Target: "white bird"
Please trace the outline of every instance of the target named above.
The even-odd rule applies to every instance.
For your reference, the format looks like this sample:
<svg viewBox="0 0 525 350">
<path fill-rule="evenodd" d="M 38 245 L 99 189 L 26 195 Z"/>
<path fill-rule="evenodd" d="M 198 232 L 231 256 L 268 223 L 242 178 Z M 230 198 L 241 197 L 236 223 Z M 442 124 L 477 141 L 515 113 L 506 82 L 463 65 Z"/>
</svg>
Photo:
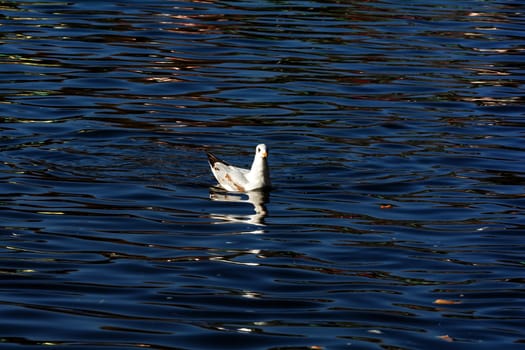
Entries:
<svg viewBox="0 0 525 350">
<path fill-rule="evenodd" d="M 233 166 L 219 159 L 211 153 L 207 152 L 210 167 L 213 174 L 219 183 L 219 185 L 228 191 L 237 192 L 247 192 L 270 187 L 270 182 L 268 164 L 267 162 L 268 152 L 265 144 L 259 144 L 256 148 L 255 156 L 250 170 Z"/>
</svg>

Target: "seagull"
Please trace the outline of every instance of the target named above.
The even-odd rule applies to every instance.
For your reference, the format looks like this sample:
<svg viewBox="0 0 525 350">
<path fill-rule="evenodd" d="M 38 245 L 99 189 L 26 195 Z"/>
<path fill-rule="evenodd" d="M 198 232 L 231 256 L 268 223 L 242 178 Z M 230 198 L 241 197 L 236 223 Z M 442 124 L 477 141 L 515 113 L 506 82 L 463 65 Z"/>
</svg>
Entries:
<svg viewBox="0 0 525 350">
<path fill-rule="evenodd" d="M 213 174 L 221 187 L 228 191 L 235 192 L 247 192 L 270 187 L 269 171 L 267 162 L 268 152 L 265 144 L 259 144 L 256 148 L 255 156 L 252 164 L 251 169 L 245 169 L 233 166 L 219 159 L 211 153 L 207 153 L 210 167 Z"/>
</svg>

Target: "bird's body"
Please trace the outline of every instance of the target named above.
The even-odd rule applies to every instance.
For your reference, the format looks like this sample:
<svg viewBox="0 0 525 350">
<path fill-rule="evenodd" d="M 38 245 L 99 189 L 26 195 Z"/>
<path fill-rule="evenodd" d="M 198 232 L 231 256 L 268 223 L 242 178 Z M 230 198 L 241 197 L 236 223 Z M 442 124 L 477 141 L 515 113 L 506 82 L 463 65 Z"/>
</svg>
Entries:
<svg viewBox="0 0 525 350">
<path fill-rule="evenodd" d="M 256 153 L 252 164 L 251 169 L 245 169 L 230 165 L 227 163 L 219 159 L 214 155 L 207 152 L 210 167 L 213 174 L 219 183 L 219 185 L 228 191 L 239 192 L 247 192 L 270 187 L 269 168 L 268 170 L 267 158 L 268 154 L 266 146 L 263 144 L 259 144 L 256 148 Z"/>
</svg>

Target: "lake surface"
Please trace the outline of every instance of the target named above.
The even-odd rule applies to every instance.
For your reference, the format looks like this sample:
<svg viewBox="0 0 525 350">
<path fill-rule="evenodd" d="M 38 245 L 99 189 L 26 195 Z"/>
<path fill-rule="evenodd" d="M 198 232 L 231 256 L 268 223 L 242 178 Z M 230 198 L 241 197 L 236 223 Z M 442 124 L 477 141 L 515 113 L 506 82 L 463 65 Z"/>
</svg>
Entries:
<svg viewBox="0 0 525 350">
<path fill-rule="evenodd" d="M 31 1 L 1 2 L 0 27 L 0 348 L 115 349 L 230 349 L 309 350 L 334 349 L 522 349 L 525 344 L 525 7 L 521 1 L 134 1 Z M 206 150 L 235 165 L 250 166 L 257 143 L 269 145 L 272 190 L 242 194 L 213 191 L 214 181 L 207 163 Z"/>
</svg>

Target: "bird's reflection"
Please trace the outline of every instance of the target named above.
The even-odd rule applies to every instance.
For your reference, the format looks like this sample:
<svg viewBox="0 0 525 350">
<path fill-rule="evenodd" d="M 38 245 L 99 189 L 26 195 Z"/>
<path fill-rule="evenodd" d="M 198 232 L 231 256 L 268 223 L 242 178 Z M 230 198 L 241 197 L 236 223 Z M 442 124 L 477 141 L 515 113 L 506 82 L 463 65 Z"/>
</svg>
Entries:
<svg viewBox="0 0 525 350">
<path fill-rule="evenodd" d="M 235 222 L 252 224 L 260 226 L 265 226 L 264 220 L 267 214 L 267 210 L 265 204 L 268 203 L 269 198 L 269 194 L 267 191 L 257 190 L 244 193 L 236 193 L 228 192 L 216 187 L 212 187 L 210 190 L 210 199 L 216 201 L 242 203 L 248 203 L 254 206 L 254 214 L 248 215 L 215 214 L 211 214 L 212 218 L 221 220 L 224 222 Z M 256 232 L 251 233 L 263 233 L 259 230 Z"/>
</svg>

